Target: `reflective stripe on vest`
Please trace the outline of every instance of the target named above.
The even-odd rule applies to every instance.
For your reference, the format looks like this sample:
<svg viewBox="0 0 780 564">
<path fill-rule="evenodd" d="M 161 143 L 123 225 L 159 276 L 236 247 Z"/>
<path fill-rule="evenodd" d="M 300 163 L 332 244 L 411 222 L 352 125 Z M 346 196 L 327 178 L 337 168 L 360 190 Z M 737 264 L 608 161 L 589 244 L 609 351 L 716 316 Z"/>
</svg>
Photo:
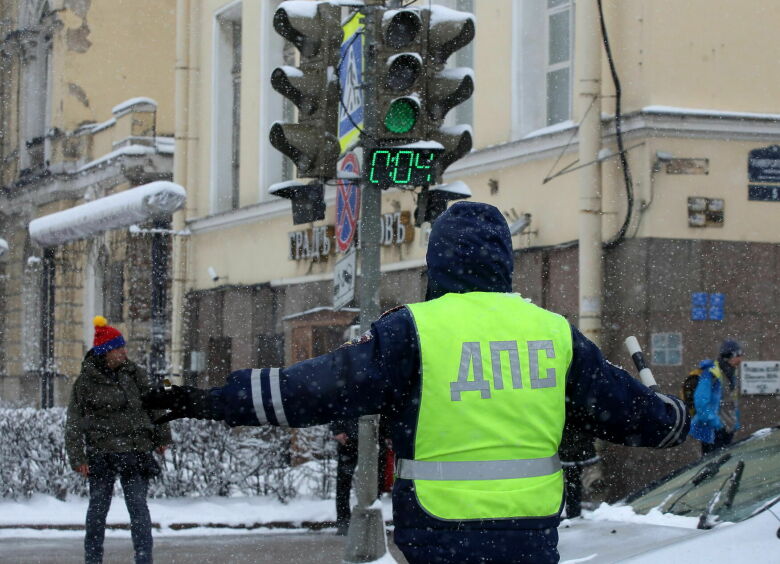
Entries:
<svg viewBox="0 0 780 564">
<path fill-rule="evenodd" d="M 396 477 L 404 479 L 450 481 L 479 480 L 497 480 L 521 478 L 528 478 L 551 475 L 561 470 L 561 463 L 557 454 L 550 457 L 533 459 L 517 460 L 482 461 L 426 461 L 403 459 L 399 459 L 396 464 Z"/>
<path fill-rule="evenodd" d="M 419 505 L 432 516 L 444 520 L 507 519 L 537 518 L 558 515 L 563 501 L 563 478 L 557 456 L 565 419 L 565 394 L 566 376 L 572 357 L 571 327 L 563 317 L 533 305 L 516 294 L 475 292 L 464 294 L 448 294 L 438 299 L 407 306 L 414 320 L 420 349 L 421 383 L 420 404 L 415 434 L 413 459 L 399 463 L 400 478 L 412 480 Z"/>
</svg>

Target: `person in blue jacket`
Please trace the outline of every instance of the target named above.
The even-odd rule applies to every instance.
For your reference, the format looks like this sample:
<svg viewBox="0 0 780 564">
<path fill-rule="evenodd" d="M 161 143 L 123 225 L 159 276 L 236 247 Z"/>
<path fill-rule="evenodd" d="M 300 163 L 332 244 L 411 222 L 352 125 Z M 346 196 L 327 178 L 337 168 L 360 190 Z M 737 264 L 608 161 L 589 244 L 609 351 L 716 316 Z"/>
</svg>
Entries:
<svg viewBox="0 0 780 564">
<path fill-rule="evenodd" d="M 379 413 L 390 422 L 397 467 L 393 495 L 394 540 L 410 563 L 557 563 L 557 528 L 564 502 L 563 479 L 557 454 L 564 421 L 595 437 L 630 446 L 665 448 L 684 442 L 690 422 L 681 400 L 652 391 L 604 358 L 600 350 L 562 317 L 532 305 L 512 291 L 513 254 L 508 224 L 498 209 L 485 203 L 458 202 L 434 221 L 427 250 L 428 284 L 425 302 L 398 307 L 382 315 L 362 338 L 326 354 L 283 368 L 242 369 L 231 373 L 224 386 L 207 390 L 185 387 L 153 390 L 147 397 L 148 406 L 172 410 L 163 420 L 184 417 L 224 420 L 228 425 L 274 425 L 304 427 Z"/>
<path fill-rule="evenodd" d="M 738 368 L 742 361 L 743 353 L 740 344 L 736 341 L 727 338 L 721 345 L 717 363 L 710 359 L 702 360 L 699 364 L 700 374 L 693 396 L 695 412 L 691 422 L 690 434 L 701 442 L 703 455 L 729 445 L 740 426 L 738 399 L 739 395 Z"/>
</svg>

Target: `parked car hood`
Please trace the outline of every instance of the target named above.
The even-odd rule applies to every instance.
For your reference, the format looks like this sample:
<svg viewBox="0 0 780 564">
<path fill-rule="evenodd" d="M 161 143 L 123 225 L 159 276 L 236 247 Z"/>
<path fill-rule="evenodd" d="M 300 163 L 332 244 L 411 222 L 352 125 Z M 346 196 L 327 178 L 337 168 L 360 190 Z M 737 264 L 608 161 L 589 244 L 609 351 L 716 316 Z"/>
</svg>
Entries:
<svg viewBox="0 0 780 564">
<path fill-rule="evenodd" d="M 622 562 L 636 564 L 656 564 L 660 562 L 705 562 L 712 564 L 735 562 L 768 563 L 777 561 L 777 547 L 780 524 L 780 508 L 776 505 L 738 524 L 722 523 L 710 530 L 704 530 L 682 526 L 672 526 L 649 523 L 602 520 L 592 520 L 588 518 L 563 521 L 559 529 L 560 564 L 572 564 L 586 562 L 602 564 Z"/>
</svg>

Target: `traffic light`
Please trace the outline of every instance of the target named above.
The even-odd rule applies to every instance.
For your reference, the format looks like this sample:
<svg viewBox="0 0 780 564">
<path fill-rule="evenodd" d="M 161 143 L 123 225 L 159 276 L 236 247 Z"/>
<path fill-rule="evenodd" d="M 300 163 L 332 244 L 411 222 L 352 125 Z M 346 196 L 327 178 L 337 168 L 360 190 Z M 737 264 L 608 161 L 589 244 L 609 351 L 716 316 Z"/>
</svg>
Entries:
<svg viewBox="0 0 780 564">
<path fill-rule="evenodd" d="M 415 224 L 418 228 L 425 222 L 433 223 L 434 220 L 446 210 L 448 203 L 455 200 L 470 198 L 472 195 L 470 188 L 463 181 L 457 181 L 447 184 L 442 184 L 428 188 L 424 186 L 419 196 L 414 216 L 415 220 Z"/>
<path fill-rule="evenodd" d="M 381 40 L 377 48 L 377 59 L 379 70 L 377 81 L 378 139 L 379 145 L 402 143 L 406 141 L 424 139 L 425 132 L 421 104 L 425 89 L 425 68 L 423 23 L 420 10 L 416 9 L 387 10 L 383 15 L 381 25 Z"/>
<path fill-rule="evenodd" d="M 288 181 L 275 184 L 269 188 L 269 194 L 292 200 L 292 212 L 294 225 L 314 222 L 325 218 L 326 205 L 324 199 L 324 188 L 322 183 L 315 180 L 308 183 L 297 181 Z"/>
<path fill-rule="evenodd" d="M 474 89 L 473 71 L 469 68 L 443 68 L 451 55 L 471 42 L 475 35 L 475 20 L 473 14 L 458 11 L 440 6 L 432 6 L 429 10 L 425 10 L 425 21 L 427 25 L 426 44 L 426 53 L 428 69 L 426 100 L 428 127 L 427 139 L 440 143 L 444 148 L 444 152 L 438 157 L 436 166 L 439 177 L 448 166 L 468 153 L 472 147 L 471 127 L 467 125 L 445 126 L 443 122 L 448 112 L 472 96 Z"/>
<path fill-rule="evenodd" d="M 270 132 L 270 143 L 293 161 L 300 177 L 332 178 L 336 176 L 335 171 L 340 150 L 337 132 L 339 98 L 338 83 L 332 70 L 338 66 L 342 36 L 339 7 L 325 2 L 286 1 L 281 3 L 275 13 L 273 23 L 275 30 L 300 51 L 300 67 L 283 66 L 275 69 L 271 76 L 271 85 L 278 92 L 290 100 L 298 109 L 298 123 L 274 122 Z"/>
<path fill-rule="evenodd" d="M 383 148 L 423 141 L 432 141 L 442 147 L 433 164 L 435 181 L 439 181 L 443 172 L 448 166 L 471 150 L 472 138 L 469 126 L 444 126 L 444 120 L 449 111 L 469 98 L 474 90 L 473 71 L 467 68 L 445 68 L 446 62 L 452 54 L 472 41 L 475 33 L 474 15 L 438 6 L 428 8 L 409 8 L 385 11 L 381 24 L 381 41 L 377 48 L 379 72 L 377 84 L 378 130 L 375 146 Z"/>
</svg>

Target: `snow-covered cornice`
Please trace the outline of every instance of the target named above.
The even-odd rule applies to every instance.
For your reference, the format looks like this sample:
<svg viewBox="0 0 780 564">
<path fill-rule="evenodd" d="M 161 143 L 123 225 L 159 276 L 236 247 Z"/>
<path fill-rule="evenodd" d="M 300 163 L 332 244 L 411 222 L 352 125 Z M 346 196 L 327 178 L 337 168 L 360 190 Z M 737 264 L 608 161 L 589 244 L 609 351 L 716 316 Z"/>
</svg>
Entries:
<svg viewBox="0 0 780 564">
<path fill-rule="evenodd" d="M 38 206 L 62 199 L 80 198 L 88 187 L 97 187 L 98 194 L 123 183 L 141 184 L 158 180 L 168 180 L 172 179 L 173 161 L 172 154 L 165 145 L 160 151 L 153 147 L 139 146 L 129 146 L 86 164 L 74 172 L 60 172 L 34 179 L 24 186 L 10 189 L 17 192 L 9 196 L 0 197 L 0 211 L 8 212 L 21 209 L 31 205 Z"/>
<path fill-rule="evenodd" d="M 623 116 L 622 129 L 627 138 L 666 137 L 742 141 L 775 142 L 780 140 L 780 114 L 736 112 L 662 106 L 648 106 L 639 111 L 628 113 Z M 565 146 L 570 153 L 578 151 L 578 141 L 576 136 L 571 140 L 577 125 L 569 121 L 533 132 L 518 140 L 478 149 L 448 167 L 444 180 L 449 180 L 459 177 L 487 172 L 536 160 L 557 156 Z M 615 135 L 614 116 L 603 116 L 604 136 L 607 142 Z"/>
</svg>

